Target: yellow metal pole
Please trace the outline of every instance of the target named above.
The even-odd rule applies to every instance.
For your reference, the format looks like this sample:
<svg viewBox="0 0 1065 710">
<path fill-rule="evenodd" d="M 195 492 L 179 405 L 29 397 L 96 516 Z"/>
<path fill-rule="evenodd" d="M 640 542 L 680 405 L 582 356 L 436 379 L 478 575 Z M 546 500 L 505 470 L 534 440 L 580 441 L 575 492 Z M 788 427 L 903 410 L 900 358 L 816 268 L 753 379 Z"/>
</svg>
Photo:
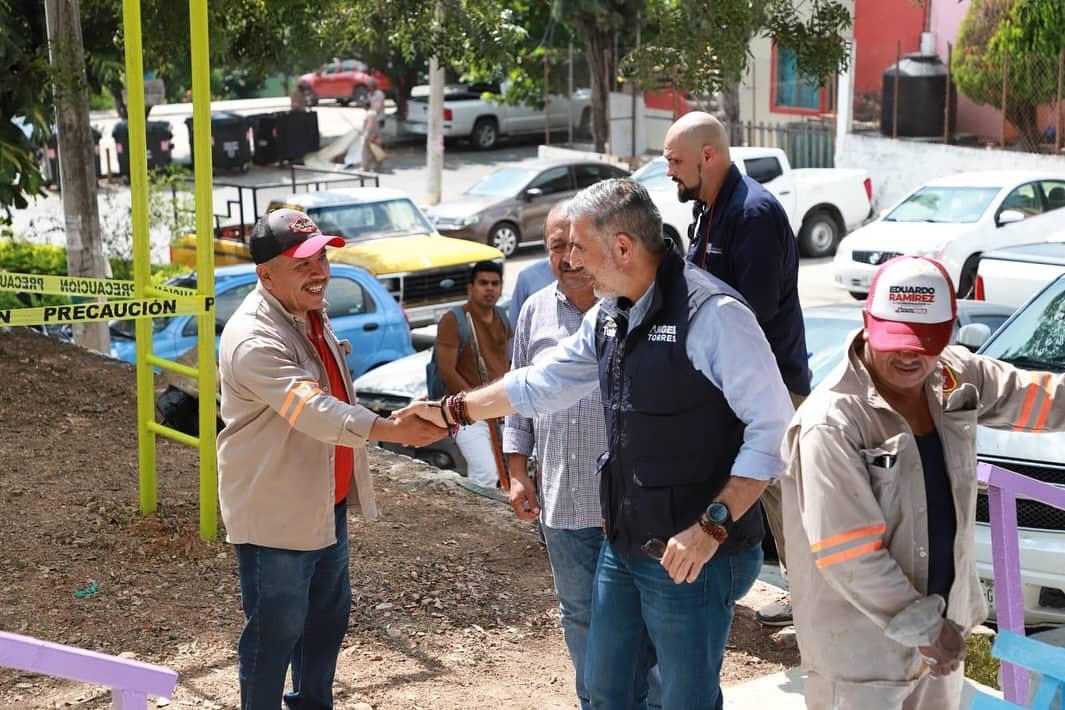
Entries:
<svg viewBox="0 0 1065 710">
<path fill-rule="evenodd" d="M 148 193 L 146 131 L 140 4 L 139 0 L 123 0 L 123 16 L 125 47 L 127 114 L 133 243 L 134 289 L 137 298 L 146 298 L 145 288 L 150 284 L 150 250 L 148 226 Z M 143 515 L 154 512 L 157 506 L 157 493 L 155 435 L 146 427 L 154 418 L 154 386 L 152 369 L 147 363 L 152 344 L 152 320 L 139 318 L 135 324 L 137 362 L 136 366 L 140 510 Z"/>
<path fill-rule="evenodd" d="M 190 0 L 190 24 L 193 101 L 194 142 L 193 146 L 197 243 L 196 253 L 198 293 L 214 297 L 214 270 L 211 138 L 209 40 L 207 0 Z M 215 445 L 216 415 L 216 391 L 215 314 L 213 310 L 198 316 L 199 414 L 199 471 L 200 537 L 210 541 L 217 536 L 217 457 Z"/>
</svg>

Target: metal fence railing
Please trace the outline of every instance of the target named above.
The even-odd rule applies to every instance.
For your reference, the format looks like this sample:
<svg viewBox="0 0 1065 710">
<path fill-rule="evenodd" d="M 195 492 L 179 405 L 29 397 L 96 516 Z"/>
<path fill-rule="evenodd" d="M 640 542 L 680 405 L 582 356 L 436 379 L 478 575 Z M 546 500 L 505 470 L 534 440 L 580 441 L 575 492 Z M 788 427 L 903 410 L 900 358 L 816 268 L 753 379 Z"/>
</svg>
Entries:
<svg viewBox="0 0 1065 710">
<path fill-rule="evenodd" d="M 960 49 L 948 43 L 946 58 L 898 52 L 897 62 L 886 68 L 881 90 L 855 93 L 853 104 L 854 131 L 878 132 L 886 137 L 1019 150 L 1026 152 L 1060 154 L 1065 144 L 1065 49 L 1053 54 L 1029 52 L 1011 54 L 1005 49 L 994 53 Z M 998 121 L 978 115 L 973 103 L 997 110 Z M 959 102 L 959 97 L 968 98 L 970 102 Z"/>
<path fill-rule="evenodd" d="M 732 146 L 770 147 L 783 149 L 788 158 L 792 168 L 819 168 L 834 167 L 835 133 L 835 124 L 816 121 L 805 121 L 785 124 L 771 124 L 747 122 L 734 123 L 727 126 Z"/>
</svg>

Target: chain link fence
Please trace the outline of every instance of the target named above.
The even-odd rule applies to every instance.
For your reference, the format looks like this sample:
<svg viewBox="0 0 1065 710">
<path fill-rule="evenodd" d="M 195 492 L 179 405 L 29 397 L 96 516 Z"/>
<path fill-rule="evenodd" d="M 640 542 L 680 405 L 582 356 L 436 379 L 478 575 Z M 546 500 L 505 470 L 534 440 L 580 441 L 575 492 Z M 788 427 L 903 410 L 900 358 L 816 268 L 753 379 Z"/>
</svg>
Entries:
<svg viewBox="0 0 1065 710">
<path fill-rule="evenodd" d="M 1010 54 L 1006 52 L 955 57 L 956 48 L 949 44 L 945 62 L 934 55 L 907 54 L 885 70 L 881 90 L 856 92 L 853 101 L 853 131 L 874 132 L 891 138 L 1008 149 L 1041 153 L 1061 153 L 1065 142 L 1065 97 L 1065 48 L 1055 55 L 1031 52 Z"/>
</svg>

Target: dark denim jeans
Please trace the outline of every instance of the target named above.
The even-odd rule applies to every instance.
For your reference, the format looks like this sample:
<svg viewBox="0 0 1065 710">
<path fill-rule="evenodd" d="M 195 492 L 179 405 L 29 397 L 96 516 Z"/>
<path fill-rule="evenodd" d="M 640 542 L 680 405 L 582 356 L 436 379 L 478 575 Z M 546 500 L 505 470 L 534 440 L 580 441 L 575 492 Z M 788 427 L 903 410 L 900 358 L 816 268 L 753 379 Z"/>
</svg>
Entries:
<svg viewBox="0 0 1065 710">
<path fill-rule="evenodd" d="M 290 710 L 329 710 L 333 707 L 332 686 L 341 644 L 347 628 L 351 605 L 346 503 L 340 503 L 335 510 L 337 543 L 321 550 L 297 551 L 242 544 L 236 546 L 243 608 L 246 620 L 238 645 L 239 678 L 242 710 L 278 710 L 282 697 L 286 672 L 291 664 L 293 690 L 283 695 L 285 704 Z"/>
<path fill-rule="evenodd" d="M 604 537 L 601 527 L 574 529 L 557 529 L 542 525 L 541 529 L 544 535 L 553 575 L 556 594 L 559 602 L 564 638 L 573 663 L 576 681 L 576 690 L 581 710 L 588 710 L 590 706 L 584 680 L 585 654 L 592 607 L 593 580 Z"/>
<path fill-rule="evenodd" d="M 592 620 L 589 633 L 585 677 L 592 708 L 602 710 L 629 707 L 633 704 L 634 681 L 646 652 L 643 639 L 648 634 L 657 655 L 662 710 L 719 710 L 724 706 L 718 680 L 736 601 L 752 587 L 762 565 L 762 550 L 759 545 L 734 555 L 711 559 L 694 583 L 675 584 L 659 562 L 644 557 L 625 560 L 605 541 L 596 572 Z"/>
</svg>

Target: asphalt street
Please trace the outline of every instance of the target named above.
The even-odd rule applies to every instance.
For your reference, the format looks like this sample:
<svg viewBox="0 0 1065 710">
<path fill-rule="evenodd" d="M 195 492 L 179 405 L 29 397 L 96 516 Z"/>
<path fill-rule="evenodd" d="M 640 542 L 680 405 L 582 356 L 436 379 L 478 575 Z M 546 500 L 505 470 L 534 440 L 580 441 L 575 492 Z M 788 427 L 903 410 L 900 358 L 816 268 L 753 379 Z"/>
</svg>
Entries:
<svg viewBox="0 0 1065 710">
<path fill-rule="evenodd" d="M 534 138 L 505 143 L 498 149 L 485 152 L 473 150 L 461 144 L 449 145 L 445 152 L 442 196 L 444 200 L 456 197 L 483 176 L 500 166 L 535 159 L 540 140 Z M 379 178 L 381 186 L 404 190 L 420 205 L 427 206 L 429 193 L 424 143 L 413 141 L 390 147 L 384 170 Z M 64 244 L 62 206 L 57 192 L 49 191 L 46 197 L 33 200 L 29 208 L 13 213 L 15 233 L 36 242 Z M 125 181 L 117 178 L 100 180 L 100 207 L 105 239 L 122 240 L 129 232 L 129 187 Z M 848 294 L 832 286 L 831 259 L 804 260 L 800 264 L 800 297 L 804 305 L 852 302 Z M 362 109 L 325 102 L 316 107 L 323 144 L 338 140 L 362 124 L 364 113 Z M 171 122 L 173 138 L 172 156 L 175 163 L 188 165 L 191 159 L 185 120 L 192 113 L 192 104 L 157 105 L 151 112 L 149 120 Z M 248 172 L 214 170 L 214 181 L 246 185 L 281 182 L 289 178 L 289 169 L 253 165 Z M 286 97 L 214 102 L 212 110 L 251 115 L 287 110 L 290 106 Z M 117 173 L 117 161 L 111 131 L 118 118 L 114 112 L 93 112 L 92 122 L 102 133 L 100 152 L 110 161 L 112 173 Z M 521 249 L 505 266 L 504 291 L 509 292 L 521 270 L 545 255 L 538 245 Z M 153 261 L 168 261 L 168 245 L 172 235 L 163 223 L 152 224 L 151 238 Z M 224 212 L 228 201 L 234 200 L 236 189 L 218 187 L 214 192 L 214 213 Z M 260 196 L 260 209 L 267 199 L 285 195 L 289 189 L 264 190 Z M 156 209 L 157 215 L 162 220 L 163 209 Z"/>
</svg>

